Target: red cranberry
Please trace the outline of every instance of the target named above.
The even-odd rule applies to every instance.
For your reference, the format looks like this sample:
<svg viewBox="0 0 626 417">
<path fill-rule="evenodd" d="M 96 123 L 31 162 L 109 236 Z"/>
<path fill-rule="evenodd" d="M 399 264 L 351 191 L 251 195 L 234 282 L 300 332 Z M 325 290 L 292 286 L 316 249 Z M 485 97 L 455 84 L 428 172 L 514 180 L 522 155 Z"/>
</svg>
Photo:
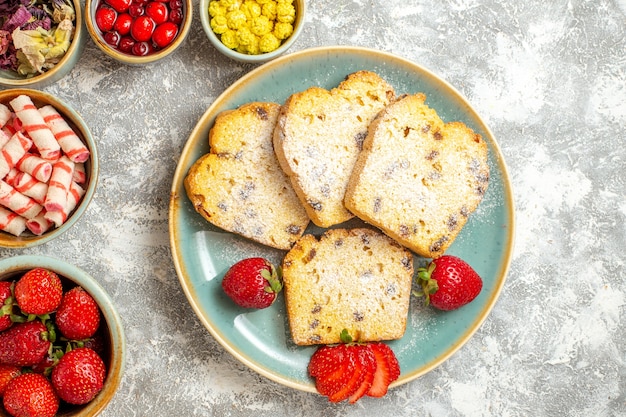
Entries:
<svg viewBox="0 0 626 417">
<path fill-rule="evenodd" d="M 111 32 L 106 32 L 103 36 L 104 39 L 106 43 L 112 46 L 117 46 L 119 42 L 120 38 L 120 36 L 117 32 L 113 31 L 109 31 Z"/>
<path fill-rule="evenodd" d="M 169 3 L 170 9 L 182 9 L 183 5 L 183 1 L 181 0 L 170 0 Z"/>
<path fill-rule="evenodd" d="M 152 40 L 156 46 L 160 48 L 164 48 L 172 43 L 178 32 L 178 26 L 171 22 L 166 22 L 157 26 L 154 31 L 152 36 Z"/>
<path fill-rule="evenodd" d="M 120 51 L 131 55 L 133 47 L 135 45 L 135 41 L 129 36 L 125 36 L 120 39 L 119 43 L 118 48 Z"/>
<path fill-rule="evenodd" d="M 155 23 L 150 17 L 146 16 L 138 16 L 134 21 L 131 27 L 131 35 L 136 41 L 140 42 L 144 42 L 150 40 L 155 27 Z"/>
<path fill-rule="evenodd" d="M 133 19 L 128 13 L 123 13 L 118 16 L 116 22 L 115 20 L 114 28 L 119 34 L 123 36 L 128 34 L 130 31 Z"/>
<path fill-rule="evenodd" d="M 179 26 L 182 22 L 184 17 L 182 9 L 172 9 L 170 13 L 169 14 L 169 21 Z"/>
<path fill-rule="evenodd" d="M 139 4 L 134 3 L 129 7 L 128 11 L 130 15 L 134 18 L 136 18 L 143 15 L 144 13 L 144 6 Z"/>
<path fill-rule="evenodd" d="M 102 6 L 97 9 L 95 15 L 95 21 L 98 28 L 103 32 L 110 31 L 113 27 L 116 20 L 117 14 L 114 10 L 106 6 Z"/>
<path fill-rule="evenodd" d="M 131 4 L 131 0 L 105 0 L 105 2 L 118 12 L 124 12 L 128 9 Z"/>
<path fill-rule="evenodd" d="M 132 48 L 132 53 L 137 56 L 145 56 L 153 52 L 153 49 L 151 45 L 147 42 L 136 42 Z"/>
<path fill-rule="evenodd" d="M 168 12 L 169 14 L 168 7 L 163 3 L 155 2 L 151 2 L 146 5 L 145 10 L 145 14 L 153 19 L 156 25 L 160 25 L 168 20 Z"/>
</svg>

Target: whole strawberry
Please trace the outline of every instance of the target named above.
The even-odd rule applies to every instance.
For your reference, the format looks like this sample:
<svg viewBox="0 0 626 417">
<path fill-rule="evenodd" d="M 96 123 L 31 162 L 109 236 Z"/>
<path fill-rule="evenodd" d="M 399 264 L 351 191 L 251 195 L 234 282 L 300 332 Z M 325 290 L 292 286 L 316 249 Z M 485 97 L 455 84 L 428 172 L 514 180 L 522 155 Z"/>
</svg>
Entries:
<svg viewBox="0 0 626 417">
<path fill-rule="evenodd" d="M 59 305 L 63 292 L 61 280 L 58 275 L 54 272 L 44 268 L 34 268 L 23 275 L 16 283 L 14 292 L 16 301 L 23 313 L 27 314 L 40 315 L 49 314 L 55 311 Z"/>
<path fill-rule="evenodd" d="M 9 281 L 0 281 L 0 331 L 4 331 L 12 325 L 11 315 L 13 310 L 13 303 L 12 288 L 13 282 Z"/>
<path fill-rule="evenodd" d="M 438 309 L 447 311 L 456 309 L 467 304 L 476 298 L 481 291 L 483 283 L 481 278 L 468 263 L 457 257 L 450 255 L 444 255 L 431 261 L 427 268 L 422 268 L 418 269 L 418 280 L 422 287 L 427 303 Z"/>
<path fill-rule="evenodd" d="M 18 366 L 34 366 L 43 360 L 51 345 L 48 329 L 41 321 L 37 320 L 29 322 L 16 323 L 11 327 L 0 334 L 0 364 L 4 364 Z"/>
<path fill-rule="evenodd" d="M 98 306 L 94 299 L 81 287 L 74 287 L 64 294 L 55 316 L 55 324 L 62 335 L 68 339 L 73 340 L 80 340 L 92 337 L 98 329 L 100 322 L 100 311 Z"/>
<path fill-rule="evenodd" d="M 52 386 L 49 380 L 40 374 L 32 373 L 25 373 L 12 379 L 6 389 L 3 399 L 3 404 L 6 410 L 11 416 L 18 417 L 52 417 L 56 415 L 59 407 L 59 399 Z"/>
<path fill-rule="evenodd" d="M 71 404 L 84 404 L 90 401 L 102 390 L 106 374 L 105 365 L 103 361 L 97 353 L 89 348 L 82 347 L 67 352 L 53 369 L 51 376 L 51 380 L 54 387 L 60 398 Z"/>
<path fill-rule="evenodd" d="M 282 281 L 279 273 L 273 265 L 266 259 L 257 257 L 242 260 L 233 265 L 225 274 L 222 283 L 222 287 L 225 293 L 237 304 L 242 307 L 262 309 L 270 306 L 275 300 L 278 294 L 282 289 Z"/>
<path fill-rule="evenodd" d="M 4 365 L 0 364 L 0 397 L 3 397 L 6 388 L 11 380 L 21 374 L 21 368 L 16 366 L 8 365 Z"/>
</svg>

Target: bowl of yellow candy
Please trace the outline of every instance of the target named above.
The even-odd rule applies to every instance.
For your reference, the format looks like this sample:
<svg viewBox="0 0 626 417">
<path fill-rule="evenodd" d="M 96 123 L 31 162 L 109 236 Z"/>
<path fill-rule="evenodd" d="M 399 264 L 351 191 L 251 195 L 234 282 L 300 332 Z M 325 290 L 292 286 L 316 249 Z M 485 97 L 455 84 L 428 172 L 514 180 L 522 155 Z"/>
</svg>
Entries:
<svg viewBox="0 0 626 417">
<path fill-rule="evenodd" d="M 200 0 L 200 17 L 203 28 L 213 46 L 226 56 L 239 62 L 252 63 L 264 63 L 281 55 L 293 45 L 303 28 L 306 5 L 304 0 Z"/>
</svg>

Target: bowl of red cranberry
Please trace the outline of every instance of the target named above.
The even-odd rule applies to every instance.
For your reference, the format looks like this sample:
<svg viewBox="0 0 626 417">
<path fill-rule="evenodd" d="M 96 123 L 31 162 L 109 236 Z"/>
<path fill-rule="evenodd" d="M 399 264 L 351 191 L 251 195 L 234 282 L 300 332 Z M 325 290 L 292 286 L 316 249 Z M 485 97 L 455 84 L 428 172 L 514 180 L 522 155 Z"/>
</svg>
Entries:
<svg viewBox="0 0 626 417">
<path fill-rule="evenodd" d="M 36 255 L 21 255 L 0 260 L 0 416 L 34 416 L 49 417 L 58 416 L 73 417 L 98 415 L 109 403 L 117 391 L 122 380 L 125 362 L 125 338 L 121 320 L 110 297 L 96 279 L 77 267 L 55 258 Z"/>
<path fill-rule="evenodd" d="M 85 0 L 85 19 L 87 30 L 98 47 L 108 55 L 121 62 L 132 65 L 139 65 L 152 63 L 169 55 L 173 52 L 184 42 L 192 23 L 192 0 Z"/>
</svg>

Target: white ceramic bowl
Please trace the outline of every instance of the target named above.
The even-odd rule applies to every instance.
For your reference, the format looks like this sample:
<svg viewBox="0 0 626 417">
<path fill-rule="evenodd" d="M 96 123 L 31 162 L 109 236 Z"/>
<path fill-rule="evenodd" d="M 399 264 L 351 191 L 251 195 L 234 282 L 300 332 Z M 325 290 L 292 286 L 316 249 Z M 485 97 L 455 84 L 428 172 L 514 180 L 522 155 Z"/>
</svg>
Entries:
<svg viewBox="0 0 626 417">
<path fill-rule="evenodd" d="M 203 29 L 212 45 L 219 51 L 226 56 L 236 61 L 247 63 L 258 64 L 265 63 L 282 55 L 293 45 L 301 33 L 304 25 L 306 10 L 306 4 L 305 0 L 294 0 L 294 4 L 296 11 L 295 20 L 293 24 L 293 32 L 288 38 L 284 40 L 279 48 L 271 52 L 264 53 L 253 55 L 242 53 L 229 48 L 223 44 L 219 36 L 215 33 L 211 27 L 211 17 L 209 14 L 209 4 L 211 0 L 200 0 L 199 13 Z"/>
</svg>

